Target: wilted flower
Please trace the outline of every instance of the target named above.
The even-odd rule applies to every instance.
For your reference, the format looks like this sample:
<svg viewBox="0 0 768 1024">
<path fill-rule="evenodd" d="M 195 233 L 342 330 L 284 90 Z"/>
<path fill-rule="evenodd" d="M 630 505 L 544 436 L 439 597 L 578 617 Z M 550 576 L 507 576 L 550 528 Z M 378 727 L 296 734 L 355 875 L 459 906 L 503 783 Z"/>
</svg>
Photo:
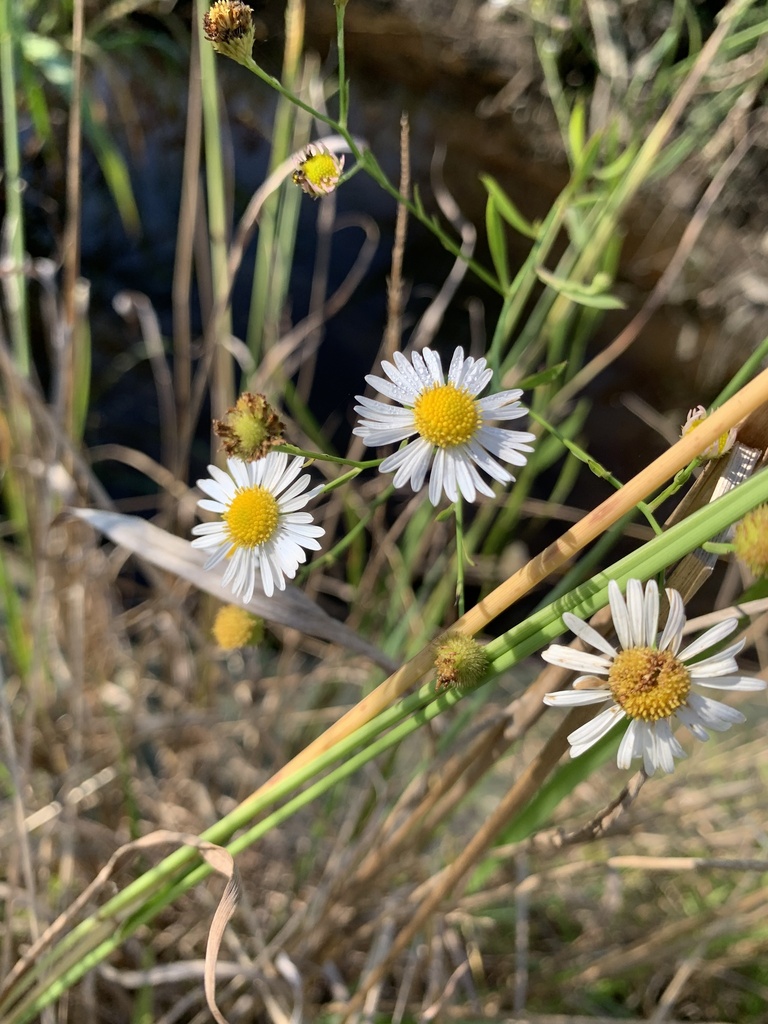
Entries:
<svg viewBox="0 0 768 1024">
<path fill-rule="evenodd" d="M 303 459 L 272 451 L 259 462 L 245 463 L 236 459 L 227 459 L 228 474 L 212 464 L 208 468 L 212 478 L 198 481 L 198 486 L 210 499 L 203 499 L 198 503 L 201 508 L 220 514 L 220 521 L 199 524 L 193 528 L 193 546 L 213 550 L 205 566 L 210 569 L 225 557 L 230 560 L 222 581 L 247 603 L 253 595 L 257 569 L 260 573 L 264 592 L 269 598 L 276 589 L 285 589 L 285 577 L 293 578 L 300 564 L 306 561 L 306 549 L 318 550 L 321 546 L 316 539 L 324 534 L 324 528 L 312 525 L 312 514 L 300 510 L 321 491 L 321 485 L 303 494 L 310 480 L 309 474 L 297 478 L 303 466 Z"/>
<path fill-rule="evenodd" d="M 672 732 L 674 718 L 700 740 L 708 740 L 707 730 L 724 731 L 745 718 L 740 712 L 692 688 L 750 691 L 764 690 L 766 683 L 753 677 L 739 675 L 735 657 L 745 644 L 743 640 L 700 660 L 694 660 L 735 631 L 739 621 L 733 617 L 718 623 L 680 651 L 685 620 L 681 594 L 669 588 L 666 592 L 670 605 L 668 620 L 659 638 L 658 632 L 659 594 L 655 580 L 648 581 L 644 595 L 641 582 L 632 578 L 627 585 L 626 604 L 615 581 L 609 582 L 609 602 L 621 650 L 617 649 L 593 628 L 573 614 L 565 613 L 562 620 L 582 641 L 598 650 L 598 655 L 554 644 L 541 654 L 551 664 L 589 674 L 577 677 L 572 689 L 546 694 L 544 702 L 558 707 L 612 702 L 610 706 L 568 736 L 572 758 L 586 752 L 623 718 L 631 720 L 618 749 L 617 767 L 628 768 L 632 759 L 642 757 L 646 774 L 653 775 L 657 767 L 668 773 L 674 769 L 674 758 L 687 756 Z M 607 676 L 605 682 L 593 677 Z"/>
<path fill-rule="evenodd" d="M 700 453 L 700 457 L 709 460 L 716 459 L 730 451 L 736 441 L 736 429 L 734 428 L 723 434 Z M 687 418 L 681 429 L 681 437 L 685 437 L 707 418 L 707 412 L 702 404 L 689 411 Z"/>
<path fill-rule="evenodd" d="M 230 456 L 248 462 L 263 458 L 271 448 L 282 443 L 285 426 L 264 395 L 245 392 L 238 399 L 235 406 L 229 409 L 223 420 L 213 420 L 213 429 L 217 436 L 221 438 L 223 450 Z"/>
<path fill-rule="evenodd" d="M 216 0 L 203 19 L 205 36 L 212 44 L 216 51 L 246 66 L 251 59 L 255 32 L 252 9 L 248 5 L 237 0 Z"/>
<path fill-rule="evenodd" d="M 333 153 L 321 142 L 308 144 L 296 159 L 297 166 L 292 176 L 292 180 L 314 199 L 330 194 L 336 189 L 345 163 L 344 155 L 338 156 Z"/>
<path fill-rule="evenodd" d="M 460 494 L 469 502 L 474 501 L 477 492 L 492 497 L 494 493 L 479 475 L 478 468 L 503 484 L 516 479 L 491 456 L 522 467 L 527 461 L 524 454 L 533 450 L 527 442 L 535 440 L 535 434 L 490 426 L 489 421 L 518 419 L 528 412 L 518 401 L 523 391 L 509 390 L 480 399 L 475 398 L 491 382 L 492 374 L 484 358 L 464 358 L 463 348 L 458 347 L 453 354 L 446 383 L 439 355 L 428 348 L 412 354 L 410 362 L 401 352 L 394 352 L 394 365 L 384 360 L 382 368 L 390 380 L 370 375 L 365 380 L 383 395 L 400 403 L 401 409 L 360 395 L 355 411 L 363 417 L 353 431 L 370 447 L 399 442 L 416 434 L 417 438 L 386 458 L 380 466 L 382 472 L 395 471 L 394 486 L 399 487 L 409 483 L 416 493 L 423 486 L 430 464 L 429 498 L 433 505 L 438 504 L 442 491 L 454 503 Z"/>
</svg>

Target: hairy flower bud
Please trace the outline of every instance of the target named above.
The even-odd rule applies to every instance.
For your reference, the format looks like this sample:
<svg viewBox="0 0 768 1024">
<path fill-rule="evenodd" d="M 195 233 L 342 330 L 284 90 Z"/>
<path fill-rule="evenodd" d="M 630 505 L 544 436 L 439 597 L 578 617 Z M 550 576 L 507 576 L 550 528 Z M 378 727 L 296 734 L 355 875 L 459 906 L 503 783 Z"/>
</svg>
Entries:
<svg viewBox="0 0 768 1024">
<path fill-rule="evenodd" d="M 437 676 L 437 689 L 455 688 L 461 692 L 465 692 L 475 688 L 482 680 L 489 666 L 488 655 L 482 646 L 473 638 L 456 633 L 450 633 L 438 643 L 435 664 Z"/>
</svg>

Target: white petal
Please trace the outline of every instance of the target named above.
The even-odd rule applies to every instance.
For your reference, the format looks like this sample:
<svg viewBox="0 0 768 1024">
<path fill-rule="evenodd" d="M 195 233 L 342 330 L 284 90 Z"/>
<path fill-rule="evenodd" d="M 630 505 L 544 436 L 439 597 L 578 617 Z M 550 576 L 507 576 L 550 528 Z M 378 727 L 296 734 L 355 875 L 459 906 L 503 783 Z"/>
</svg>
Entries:
<svg viewBox="0 0 768 1024">
<path fill-rule="evenodd" d="M 719 732 L 726 731 L 731 725 L 744 722 L 745 718 L 741 712 L 709 697 L 694 693 L 689 693 L 687 701 L 688 707 L 695 712 L 699 720 L 706 728 Z"/>
<path fill-rule="evenodd" d="M 642 646 L 655 647 L 658 634 L 659 604 L 659 591 L 655 580 L 651 579 L 646 583 L 644 606 L 644 638 L 642 642 Z"/>
<path fill-rule="evenodd" d="M 617 651 L 605 638 L 586 622 L 569 612 L 565 612 L 562 617 L 564 622 L 572 632 L 584 642 L 596 648 L 612 658 L 616 657 Z"/>
<path fill-rule="evenodd" d="M 575 757 L 586 751 L 607 734 L 614 725 L 625 717 L 625 713 L 619 705 L 615 704 L 601 712 L 593 719 L 567 736 L 571 749 L 571 756 Z"/>
<path fill-rule="evenodd" d="M 667 620 L 658 645 L 659 650 L 669 650 L 675 655 L 679 649 L 685 624 L 684 604 L 681 596 L 678 591 L 670 588 L 665 591 L 669 601 L 670 607 Z"/>
<path fill-rule="evenodd" d="M 756 677 L 736 675 L 730 676 L 713 677 L 711 673 L 701 679 L 691 671 L 692 682 L 697 686 L 709 688 L 743 692 L 758 692 L 766 689 L 766 682 Z"/>
<path fill-rule="evenodd" d="M 623 770 L 630 769 L 632 760 L 642 756 L 644 735 L 642 729 L 638 728 L 639 720 L 632 720 L 624 734 L 620 743 L 617 754 L 617 767 Z"/>
<path fill-rule="evenodd" d="M 738 625 L 738 619 L 732 618 L 719 623 L 712 627 L 681 651 L 678 656 L 681 661 L 686 661 L 715 645 L 734 631 Z"/>
<path fill-rule="evenodd" d="M 626 601 L 629 623 L 629 628 L 632 639 L 631 646 L 640 647 L 645 646 L 644 599 L 641 581 L 631 578 L 627 583 L 626 592 Z"/>
<path fill-rule="evenodd" d="M 613 622 L 621 647 L 626 650 L 634 646 L 627 609 L 619 587 L 615 580 L 610 580 L 608 586 L 608 593 Z"/>
<path fill-rule="evenodd" d="M 552 645 L 541 653 L 541 657 L 548 663 L 579 672 L 585 672 L 598 675 L 608 675 L 612 662 L 610 658 L 588 652 L 584 652 L 560 645 Z"/>
<path fill-rule="evenodd" d="M 578 706 L 602 703 L 611 698 L 611 693 L 608 689 L 580 690 L 574 690 L 570 689 L 546 694 L 543 698 L 543 702 L 550 706 Z"/>
</svg>

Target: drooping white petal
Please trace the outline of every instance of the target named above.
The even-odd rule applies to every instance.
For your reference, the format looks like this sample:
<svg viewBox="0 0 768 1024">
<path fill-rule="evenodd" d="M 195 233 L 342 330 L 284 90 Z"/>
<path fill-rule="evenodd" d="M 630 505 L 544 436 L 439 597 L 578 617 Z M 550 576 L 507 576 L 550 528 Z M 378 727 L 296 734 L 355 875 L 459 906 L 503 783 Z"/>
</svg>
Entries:
<svg viewBox="0 0 768 1024">
<path fill-rule="evenodd" d="M 611 698 L 611 693 L 608 689 L 596 690 L 576 690 L 570 689 L 546 694 L 543 698 L 544 703 L 551 706 L 578 706 L 602 703 Z"/>
<path fill-rule="evenodd" d="M 613 659 L 617 654 L 616 649 L 599 633 L 587 623 L 570 612 L 565 612 L 562 617 L 565 624 L 570 630 L 584 642 L 596 648 Z"/>
<path fill-rule="evenodd" d="M 625 713 L 617 703 L 599 713 L 596 717 L 569 734 L 567 738 L 571 748 L 571 756 L 577 756 L 591 747 L 605 735 L 620 721 L 625 717 Z"/>
<path fill-rule="evenodd" d="M 560 645 L 552 645 L 541 653 L 542 658 L 550 664 L 580 672 L 585 672 L 598 675 L 607 675 L 611 666 L 611 658 L 589 652 L 584 652 Z"/>
</svg>

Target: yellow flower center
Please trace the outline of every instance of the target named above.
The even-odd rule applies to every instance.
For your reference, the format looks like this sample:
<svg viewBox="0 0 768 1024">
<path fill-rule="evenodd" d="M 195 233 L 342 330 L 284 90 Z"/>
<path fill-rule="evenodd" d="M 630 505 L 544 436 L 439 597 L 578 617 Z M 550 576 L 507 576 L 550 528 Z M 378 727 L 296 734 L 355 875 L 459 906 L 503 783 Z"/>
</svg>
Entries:
<svg viewBox="0 0 768 1024">
<path fill-rule="evenodd" d="M 264 543 L 274 534 L 279 522 L 279 510 L 277 502 L 271 492 L 259 485 L 237 492 L 223 518 L 227 525 L 233 548 L 240 547 L 254 548 Z"/>
<path fill-rule="evenodd" d="M 322 185 L 334 180 L 338 180 L 339 174 L 339 167 L 337 162 L 331 154 L 325 153 L 318 153 L 308 157 L 301 165 L 301 169 L 308 180 L 315 185 Z"/>
<path fill-rule="evenodd" d="M 437 385 L 423 392 L 418 398 L 414 406 L 414 419 L 419 434 L 431 444 L 440 448 L 451 448 L 468 442 L 476 432 L 481 422 L 474 400 L 466 390 L 456 388 L 452 383 Z"/>
<path fill-rule="evenodd" d="M 669 717 L 686 702 L 690 689 L 690 674 L 685 665 L 668 650 L 662 651 L 646 647 L 621 650 L 615 658 L 609 672 L 608 681 L 613 697 L 630 718 L 639 718 L 649 722 Z"/>
</svg>

